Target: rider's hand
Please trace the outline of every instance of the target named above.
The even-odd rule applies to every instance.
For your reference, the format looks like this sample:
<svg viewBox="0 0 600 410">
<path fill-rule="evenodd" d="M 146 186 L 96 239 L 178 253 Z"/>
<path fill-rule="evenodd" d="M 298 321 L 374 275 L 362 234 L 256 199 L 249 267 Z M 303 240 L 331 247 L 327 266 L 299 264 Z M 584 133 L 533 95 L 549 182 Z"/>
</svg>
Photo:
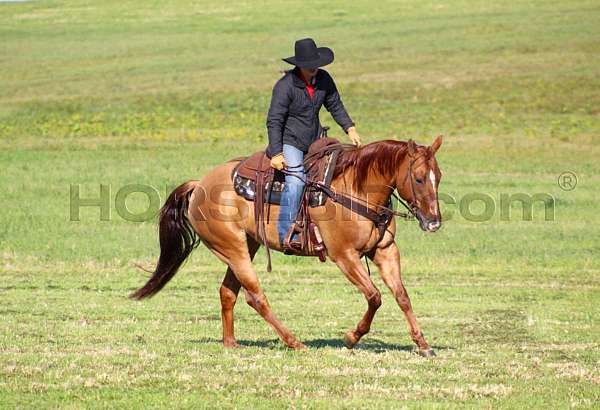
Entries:
<svg viewBox="0 0 600 410">
<path fill-rule="evenodd" d="M 285 166 L 285 161 L 283 153 L 279 153 L 279 154 L 273 156 L 271 159 L 270 166 L 278 170 L 282 170 Z"/>
<path fill-rule="evenodd" d="M 349 138 L 354 145 L 359 146 L 361 145 L 361 143 L 359 135 L 355 127 L 353 126 L 351 127 L 350 127 L 346 130 Z"/>
</svg>

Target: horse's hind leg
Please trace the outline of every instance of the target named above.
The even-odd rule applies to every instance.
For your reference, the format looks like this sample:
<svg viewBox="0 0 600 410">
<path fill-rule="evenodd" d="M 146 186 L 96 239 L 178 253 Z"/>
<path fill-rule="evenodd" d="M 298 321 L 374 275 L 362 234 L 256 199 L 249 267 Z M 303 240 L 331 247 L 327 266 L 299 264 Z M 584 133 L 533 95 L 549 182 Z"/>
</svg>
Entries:
<svg viewBox="0 0 600 410">
<path fill-rule="evenodd" d="M 239 346 L 235 339 L 234 332 L 233 311 L 241 285 L 233 273 L 233 271 L 228 266 L 227 271 L 220 288 L 221 311 L 223 338 L 223 342 L 224 346 L 230 348 Z"/>
<path fill-rule="evenodd" d="M 261 315 L 273 328 L 278 334 L 282 340 L 288 347 L 296 349 L 306 348 L 277 318 L 271 309 L 267 299 L 258 282 L 258 278 L 249 261 L 241 261 L 233 267 L 236 276 L 244 288 L 247 303 Z"/>
<path fill-rule="evenodd" d="M 430 348 L 421 331 L 415 317 L 408 294 L 402 282 L 400 268 L 400 255 L 396 244 L 392 242 L 389 246 L 382 248 L 377 248 L 374 253 L 372 258 L 379 270 L 383 280 L 392 292 L 397 302 L 404 314 L 408 323 L 410 335 L 412 339 L 418 347 L 420 355 L 426 357 L 435 356 L 434 351 Z"/>
<path fill-rule="evenodd" d="M 277 318 L 270 308 L 268 301 L 260 286 L 258 278 L 251 262 L 258 246 L 253 239 L 247 238 L 247 250 L 245 244 L 239 243 L 232 237 L 226 246 L 210 247 L 215 254 L 229 266 L 228 270 L 221 289 L 224 345 L 229 343 L 233 346 L 237 345 L 233 336 L 233 308 L 240 286 L 244 288 L 247 303 L 259 313 L 275 330 L 287 346 L 291 348 L 306 348 Z"/>
<path fill-rule="evenodd" d="M 239 281 L 233 272 L 229 266 L 220 288 L 220 297 L 222 310 L 221 312 L 223 336 L 223 343 L 225 347 L 239 347 L 234 335 L 234 318 L 233 311 L 241 285 Z M 259 247 L 259 246 L 255 241 L 248 239 L 248 251 L 251 261 Z"/>
<path fill-rule="evenodd" d="M 366 299 L 368 304 L 367 311 L 355 329 L 345 333 L 344 342 L 347 348 L 351 349 L 364 335 L 368 333 L 372 322 L 376 312 L 381 305 L 381 296 L 380 292 L 373 283 L 368 273 L 364 268 L 357 254 L 353 254 L 335 258 L 335 262 L 349 280 L 362 292 Z"/>
</svg>

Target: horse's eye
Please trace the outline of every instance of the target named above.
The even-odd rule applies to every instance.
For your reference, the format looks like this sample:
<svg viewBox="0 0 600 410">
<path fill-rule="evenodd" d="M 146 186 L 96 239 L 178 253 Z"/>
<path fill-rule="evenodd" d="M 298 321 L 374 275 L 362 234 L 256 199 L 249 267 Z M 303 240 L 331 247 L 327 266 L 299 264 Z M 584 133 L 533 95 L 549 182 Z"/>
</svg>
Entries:
<svg viewBox="0 0 600 410">
<path fill-rule="evenodd" d="M 424 179 L 418 178 L 417 177 L 415 181 L 419 184 L 423 184 L 424 181 L 422 180 Z"/>
</svg>

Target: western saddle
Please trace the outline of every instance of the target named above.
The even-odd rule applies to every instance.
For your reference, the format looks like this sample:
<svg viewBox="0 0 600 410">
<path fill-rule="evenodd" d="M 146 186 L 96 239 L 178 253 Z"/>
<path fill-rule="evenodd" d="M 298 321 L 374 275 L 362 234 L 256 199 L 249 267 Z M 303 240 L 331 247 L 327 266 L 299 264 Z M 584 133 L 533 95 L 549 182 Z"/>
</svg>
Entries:
<svg viewBox="0 0 600 410">
<path fill-rule="evenodd" d="M 234 159 L 241 162 L 232 170 L 232 179 L 236 193 L 248 200 L 255 202 L 255 220 L 257 224 L 257 233 L 262 243 L 266 244 L 264 226 L 265 205 L 268 209 L 271 204 L 280 205 L 281 195 L 285 186 L 285 171 L 274 170 L 270 165 L 270 160 L 264 151 L 259 151 L 249 157 Z M 314 184 L 306 183 L 299 210 L 290 230 L 286 236 L 284 247 L 287 253 L 305 256 L 318 256 L 323 263 L 326 259 L 326 250 L 317 227 L 310 219 L 310 215 L 307 208 L 320 206 L 324 205 L 327 198 L 325 192 L 317 188 Z M 326 137 L 321 137 L 312 144 L 304 160 L 304 166 L 306 174 L 306 181 L 317 181 L 325 186 L 329 187 L 332 179 L 337 158 L 343 146 L 337 139 Z M 291 239 L 295 232 L 300 240 L 292 242 Z M 270 214 L 267 208 L 267 219 Z"/>
</svg>

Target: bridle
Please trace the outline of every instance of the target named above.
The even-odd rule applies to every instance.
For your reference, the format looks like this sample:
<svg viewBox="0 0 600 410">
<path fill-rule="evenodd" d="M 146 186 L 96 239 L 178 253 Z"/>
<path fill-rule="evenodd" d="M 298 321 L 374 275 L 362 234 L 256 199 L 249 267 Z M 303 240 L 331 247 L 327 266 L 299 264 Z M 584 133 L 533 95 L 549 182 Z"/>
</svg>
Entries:
<svg viewBox="0 0 600 410">
<path fill-rule="evenodd" d="M 400 187 L 394 187 L 387 185 L 385 185 L 391 189 L 391 196 L 395 198 L 397 202 L 398 202 L 406 208 L 408 212 L 402 212 L 390 210 L 394 212 L 396 216 L 402 217 L 404 219 L 410 220 L 414 220 L 417 216 L 419 208 L 415 203 L 416 197 L 416 192 L 414 184 L 413 171 L 414 165 L 417 160 L 425 156 L 423 155 L 416 158 L 410 158 L 408 167 L 408 171 L 403 181 L 401 186 L 404 186 L 406 184 L 406 180 L 409 179 L 412 199 L 408 201 L 403 200 L 400 196 L 395 193 L 394 190 L 398 190 Z"/>
</svg>

